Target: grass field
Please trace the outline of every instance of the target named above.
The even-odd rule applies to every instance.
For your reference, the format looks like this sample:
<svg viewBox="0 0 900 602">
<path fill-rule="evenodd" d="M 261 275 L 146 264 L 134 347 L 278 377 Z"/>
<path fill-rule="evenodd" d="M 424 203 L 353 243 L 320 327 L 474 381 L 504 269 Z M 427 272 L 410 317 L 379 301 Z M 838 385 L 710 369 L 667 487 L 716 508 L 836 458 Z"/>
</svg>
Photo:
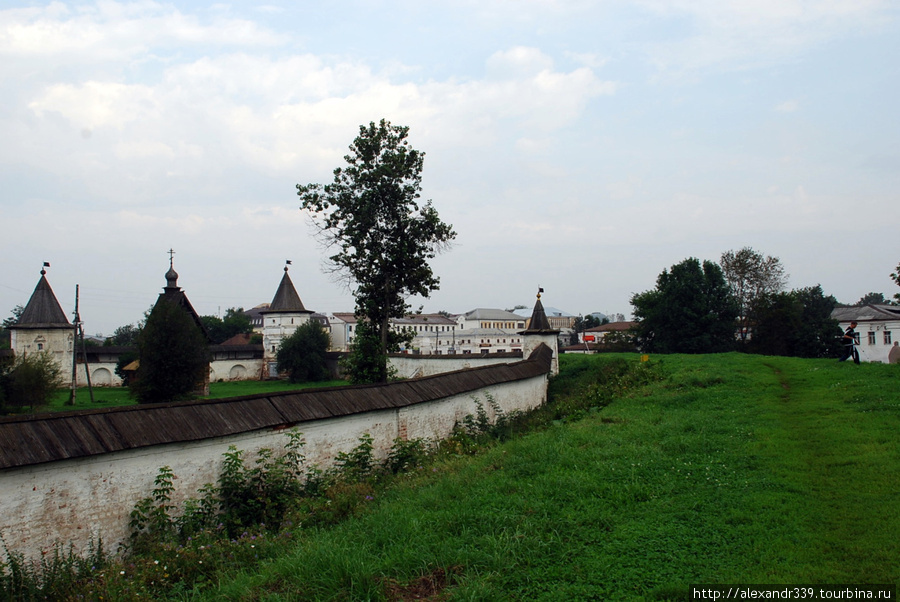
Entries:
<svg viewBox="0 0 900 602">
<path fill-rule="evenodd" d="M 208 599 L 251 600 L 410 600 L 430 596 L 432 600 L 684 600 L 689 584 L 813 584 L 900 583 L 900 445 L 900 367 L 726 354 L 713 356 L 670 356 L 650 358 L 662 380 L 636 389 L 577 420 L 557 420 L 545 428 L 471 456 L 449 458 L 410 475 L 369 504 L 365 512 L 333 528 L 309 531 L 290 552 L 204 591 Z M 610 356 L 562 356 L 563 373 L 553 384 L 554 402 L 590 391 L 599 363 L 610 361 Z"/>
<path fill-rule="evenodd" d="M 137 404 L 126 387 L 94 387 L 93 392 L 93 403 L 87 387 L 77 388 L 74 405 L 68 405 L 71 393 L 70 389 L 60 389 L 51 401 L 48 407 L 40 408 L 37 411 L 66 411 L 92 409 L 103 409 Z M 239 381 L 210 383 L 210 395 L 200 399 L 213 399 L 298 390 L 307 388 L 341 386 L 349 383 L 343 380 L 298 384 L 282 380 L 272 380 L 270 381 Z"/>
</svg>

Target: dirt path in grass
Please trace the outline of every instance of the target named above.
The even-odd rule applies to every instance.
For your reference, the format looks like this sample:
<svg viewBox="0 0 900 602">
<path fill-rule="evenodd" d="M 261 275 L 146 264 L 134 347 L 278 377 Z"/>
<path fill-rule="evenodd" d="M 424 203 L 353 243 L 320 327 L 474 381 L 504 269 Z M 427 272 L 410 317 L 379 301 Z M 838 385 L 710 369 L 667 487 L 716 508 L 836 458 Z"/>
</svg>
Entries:
<svg viewBox="0 0 900 602">
<path fill-rule="evenodd" d="M 782 389 L 765 403 L 769 425 L 764 452 L 770 466 L 788 489 L 804 505 L 794 518 L 801 523 L 804 536 L 793 544 L 798 548 L 788 555 L 796 559 L 798 574 L 812 575 L 821 583 L 896 583 L 900 578 L 900 497 L 896 494 L 900 483 L 900 447 L 897 442 L 897 416 L 852 396 L 836 394 L 834 381 L 811 373 L 808 366 L 787 361 L 769 365 Z"/>
</svg>

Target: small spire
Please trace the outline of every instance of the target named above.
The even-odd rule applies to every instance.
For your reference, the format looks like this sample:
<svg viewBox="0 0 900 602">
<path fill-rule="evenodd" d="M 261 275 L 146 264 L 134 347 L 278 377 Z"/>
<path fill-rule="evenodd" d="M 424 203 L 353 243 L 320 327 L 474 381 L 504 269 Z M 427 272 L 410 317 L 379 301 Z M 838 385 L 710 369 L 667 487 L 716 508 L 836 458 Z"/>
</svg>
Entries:
<svg viewBox="0 0 900 602">
<path fill-rule="evenodd" d="M 167 288 L 178 288 L 177 283 L 178 275 L 173 266 L 174 254 L 175 254 L 174 250 L 170 248 L 168 252 L 170 256 L 170 266 L 165 276 L 167 283 Z"/>
</svg>

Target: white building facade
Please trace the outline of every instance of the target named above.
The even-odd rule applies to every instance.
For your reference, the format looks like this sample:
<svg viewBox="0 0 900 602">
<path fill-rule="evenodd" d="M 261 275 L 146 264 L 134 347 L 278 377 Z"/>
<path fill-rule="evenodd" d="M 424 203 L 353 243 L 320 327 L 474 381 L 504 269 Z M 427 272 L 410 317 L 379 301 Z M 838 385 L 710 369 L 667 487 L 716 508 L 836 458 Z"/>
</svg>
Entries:
<svg viewBox="0 0 900 602">
<path fill-rule="evenodd" d="M 856 331 L 858 335 L 857 348 L 861 361 L 884 363 L 897 363 L 900 350 L 900 307 L 885 305 L 867 305 L 859 307 L 836 308 L 831 314 L 832 318 L 838 320 L 841 330 L 845 331 L 849 326 L 851 321 L 857 321 Z"/>
</svg>

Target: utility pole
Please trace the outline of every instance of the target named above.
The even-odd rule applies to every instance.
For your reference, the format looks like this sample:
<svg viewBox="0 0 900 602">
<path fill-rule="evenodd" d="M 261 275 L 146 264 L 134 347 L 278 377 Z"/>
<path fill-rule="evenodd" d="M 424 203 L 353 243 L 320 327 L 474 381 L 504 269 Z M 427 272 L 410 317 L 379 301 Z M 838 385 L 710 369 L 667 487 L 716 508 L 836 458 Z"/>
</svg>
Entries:
<svg viewBox="0 0 900 602">
<path fill-rule="evenodd" d="M 77 385 L 77 364 L 78 342 L 80 338 L 82 355 L 91 403 L 94 403 L 94 397 L 90 377 L 90 373 L 84 341 L 83 325 L 80 319 L 79 306 L 79 285 L 76 284 L 76 293 L 74 317 L 74 331 L 73 350 L 72 377 L 70 397 L 68 405 L 75 405 Z"/>
</svg>

